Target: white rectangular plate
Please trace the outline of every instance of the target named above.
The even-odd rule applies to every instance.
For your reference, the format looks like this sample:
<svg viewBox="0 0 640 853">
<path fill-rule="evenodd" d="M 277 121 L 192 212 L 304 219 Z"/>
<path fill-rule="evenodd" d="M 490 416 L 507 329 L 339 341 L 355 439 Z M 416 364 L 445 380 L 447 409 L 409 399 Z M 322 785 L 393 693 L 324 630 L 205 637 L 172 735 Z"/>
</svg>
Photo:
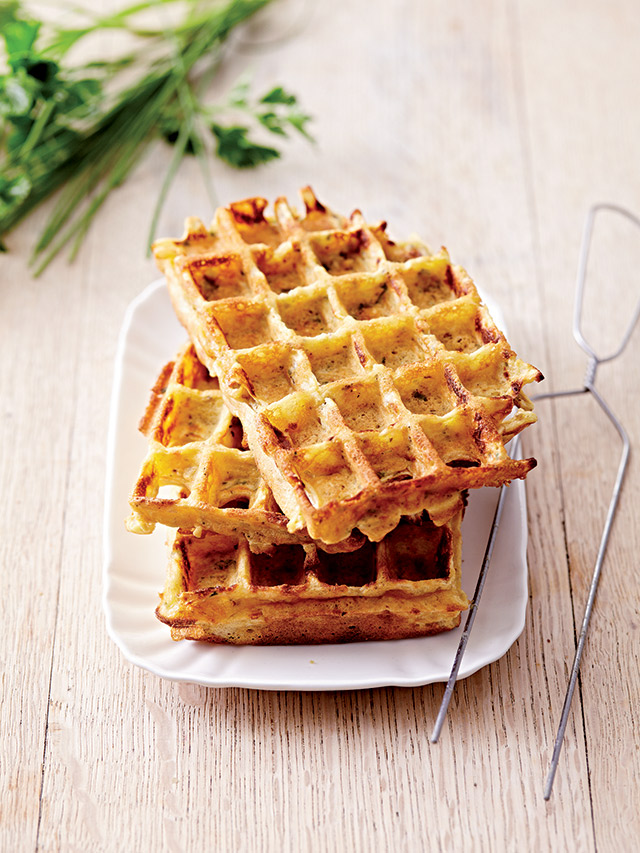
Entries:
<svg viewBox="0 0 640 853">
<path fill-rule="evenodd" d="M 107 457 L 104 546 L 104 603 L 109 633 L 128 660 L 162 677 L 212 686 L 281 690 L 333 690 L 396 686 L 413 686 L 447 680 L 463 627 L 432 637 L 394 641 L 312 646 L 220 646 L 188 641 L 172 642 L 168 628 L 154 617 L 167 563 L 166 531 L 160 528 L 149 537 L 127 533 L 123 523 L 129 512 L 128 497 L 147 449 L 146 439 L 137 432 L 137 424 L 148 401 L 150 390 L 162 366 L 173 357 L 187 336 L 174 315 L 163 281 L 149 286 L 129 307 L 122 328 L 116 360 Z M 520 480 L 510 486 L 483 596 L 458 677 L 463 678 L 503 656 L 523 630 L 528 596 L 526 553 L 527 528 L 524 484 Z M 481 565 L 499 491 L 487 488 L 472 493 L 463 524 L 463 589 L 472 596 Z M 489 306 L 498 326 L 504 328 L 497 306 Z"/>
</svg>

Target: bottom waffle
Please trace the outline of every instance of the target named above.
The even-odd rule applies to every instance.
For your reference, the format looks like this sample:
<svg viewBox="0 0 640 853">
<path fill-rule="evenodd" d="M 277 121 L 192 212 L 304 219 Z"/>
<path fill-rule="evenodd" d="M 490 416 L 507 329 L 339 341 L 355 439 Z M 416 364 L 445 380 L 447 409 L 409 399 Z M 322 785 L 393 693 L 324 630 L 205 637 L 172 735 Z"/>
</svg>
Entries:
<svg viewBox="0 0 640 853">
<path fill-rule="evenodd" d="M 251 553 L 246 539 L 235 540 L 206 530 L 200 538 L 182 530 L 177 531 L 172 548 L 165 587 L 156 613 L 159 619 L 170 626 L 172 637 L 217 643 L 258 645 L 338 643 L 354 641 L 409 638 L 439 633 L 459 626 L 461 611 L 468 607 L 469 601 L 460 586 L 461 542 L 461 512 L 445 525 L 437 528 L 424 513 L 420 519 L 405 519 L 379 543 L 368 542 L 354 552 L 331 555 L 311 545 L 278 545 L 270 555 Z"/>
</svg>

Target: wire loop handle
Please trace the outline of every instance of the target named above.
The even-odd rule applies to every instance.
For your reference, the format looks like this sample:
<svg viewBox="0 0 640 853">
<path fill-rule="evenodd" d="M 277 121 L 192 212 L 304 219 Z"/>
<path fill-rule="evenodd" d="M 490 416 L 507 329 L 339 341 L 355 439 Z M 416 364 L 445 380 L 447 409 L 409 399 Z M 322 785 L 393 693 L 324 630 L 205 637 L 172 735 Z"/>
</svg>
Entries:
<svg viewBox="0 0 640 853">
<path fill-rule="evenodd" d="M 601 203 L 592 206 L 589 210 L 585 222 L 579 258 L 573 321 L 573 335 L 578 344 L 598 365 L 613 360 L 622 354 L 627 345 L 640 316 L 640 298 L 617 350 L 607 356 L 598 356 L 594 349 L 586 340 L 582 332 L 581 326 L 589 256 L 596 216 L 601 211 L 615 213 L 625 218 L 640 229 L 640 219 L 624 208 L 615 204 Z"/>
</svg>

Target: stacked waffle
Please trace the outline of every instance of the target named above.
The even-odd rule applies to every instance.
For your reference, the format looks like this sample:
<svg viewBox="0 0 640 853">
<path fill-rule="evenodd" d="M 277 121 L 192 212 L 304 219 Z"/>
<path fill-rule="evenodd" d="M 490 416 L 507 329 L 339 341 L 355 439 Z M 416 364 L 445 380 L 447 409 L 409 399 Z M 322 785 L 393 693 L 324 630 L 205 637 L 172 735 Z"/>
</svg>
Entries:
<svg viewBox="0 0 640 853">
<path fill-rule="evenodd" d="M 510 459 L 504 444 L 536 418 L 522 387 L 542 376 L 516 356 L 491 318 L 466 272 L 452 265 L 444 249 L 435 254 L 419 243 L 393 243 L 383 225 L 368 226 L 358 211 L 347 220 L 330 212 L 305 188 L 305 215 L 297 215 L 282 198 L 275 202 L 273 218 L 265 216 L 266 200 L 252 199 L 218 210 L 211 230 L 190 218 L 183 239 L 159 241 L 154 247 L 156 261 L 165 274 L 175 310 L 191 340 L 158 379 L 141 426 L 149 439 L 149 451 L 131 498 L 130 529 L 149 533 L 157 522 L 177 529 L 158 617 L 172 626 L 173 637 L 241 643 L 325 642 L 424 635 L 456 627 L 468 602 L 460 587 L 460 526 L 467 490 L 525 477 L 536 461 Z"/>
</svg>

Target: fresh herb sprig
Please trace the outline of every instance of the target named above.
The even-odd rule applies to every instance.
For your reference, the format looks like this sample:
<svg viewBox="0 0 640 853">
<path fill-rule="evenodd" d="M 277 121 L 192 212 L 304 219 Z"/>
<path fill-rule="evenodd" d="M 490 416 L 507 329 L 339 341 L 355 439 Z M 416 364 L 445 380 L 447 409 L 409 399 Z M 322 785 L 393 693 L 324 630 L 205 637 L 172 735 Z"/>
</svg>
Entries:
<svg viewBox="0 0 640 853">
<path fill-rule="evenodd" d="M 271 133 L 285 137 L 292 129 L 311 139 L 306 127 L 310 117 L 300 112 L 295 96 L 286 92 L 280 85 L 274 88 L 257 100 L 251 101 L 248 81 L 244 80 L 233 89 L 228 99 L 227 106 L 243 112 L 258 122 Z M 258 144 L 249 138 L 250 129 L 244 122 L 238 125 L 224 126 L 214 120 L 210 126 L 217 140 L 216 154 L 230 164 L 241 168 L 267 162 L 280 156 L 280 152 L 275 148 Z"/>
<path fill-rule="evenodd" d="M 256 166 L 281 156 L 278 148 L 262 143 L 259 134 L 281 137 L 293 132 L 308 136 L 309 117 L 300 110 L 295 97 L 278 85 L 260 97 L 252 97 L 247 79 L 236 85 L 223 104 L 207 104 L 205 97 L 207 84 L 220 62 L 220 48 L 232 29 L 267 4 L 270 0 L 229 0 L 217 3 L 183 0 L 184 18 L 170 29 L 148 29 L 135 24 L 138 14 L 157 6 L 178 5 L 179 0 L 143 0 L 113 15 L 90 20 L 86 26 L 69 29 L 49 27 L 29 16 L 18 1 L 0 2 L 0 26 L 6 50 L 7 71 L 0 81 L 0 239 L 53 192 L 60 191 L 51 215 L 35 247 L 37 274 L 68 244 L 74 257 L 95 215 L 111 190 L 124 181 L 153 139 L 162 136 L 175 147 L 152 220 L 150 241 L 154 234 L 161 207 L 184 155 L 192 154 L 198 157 L 212 195 L 209 163 L 211 148 L 224 162 L 239 168 Z M 145 41 L 145 54 L 153 58 L 142 64 L 132 52 L 110 61 L 97 60 L 74 67 L 66 62 L 67 51 L 80 40 L 104 28 L 126 29 Z M 121 88 L 114 84 L 123 69 L 138 70 L 133 83 Z"/>
</svg>

